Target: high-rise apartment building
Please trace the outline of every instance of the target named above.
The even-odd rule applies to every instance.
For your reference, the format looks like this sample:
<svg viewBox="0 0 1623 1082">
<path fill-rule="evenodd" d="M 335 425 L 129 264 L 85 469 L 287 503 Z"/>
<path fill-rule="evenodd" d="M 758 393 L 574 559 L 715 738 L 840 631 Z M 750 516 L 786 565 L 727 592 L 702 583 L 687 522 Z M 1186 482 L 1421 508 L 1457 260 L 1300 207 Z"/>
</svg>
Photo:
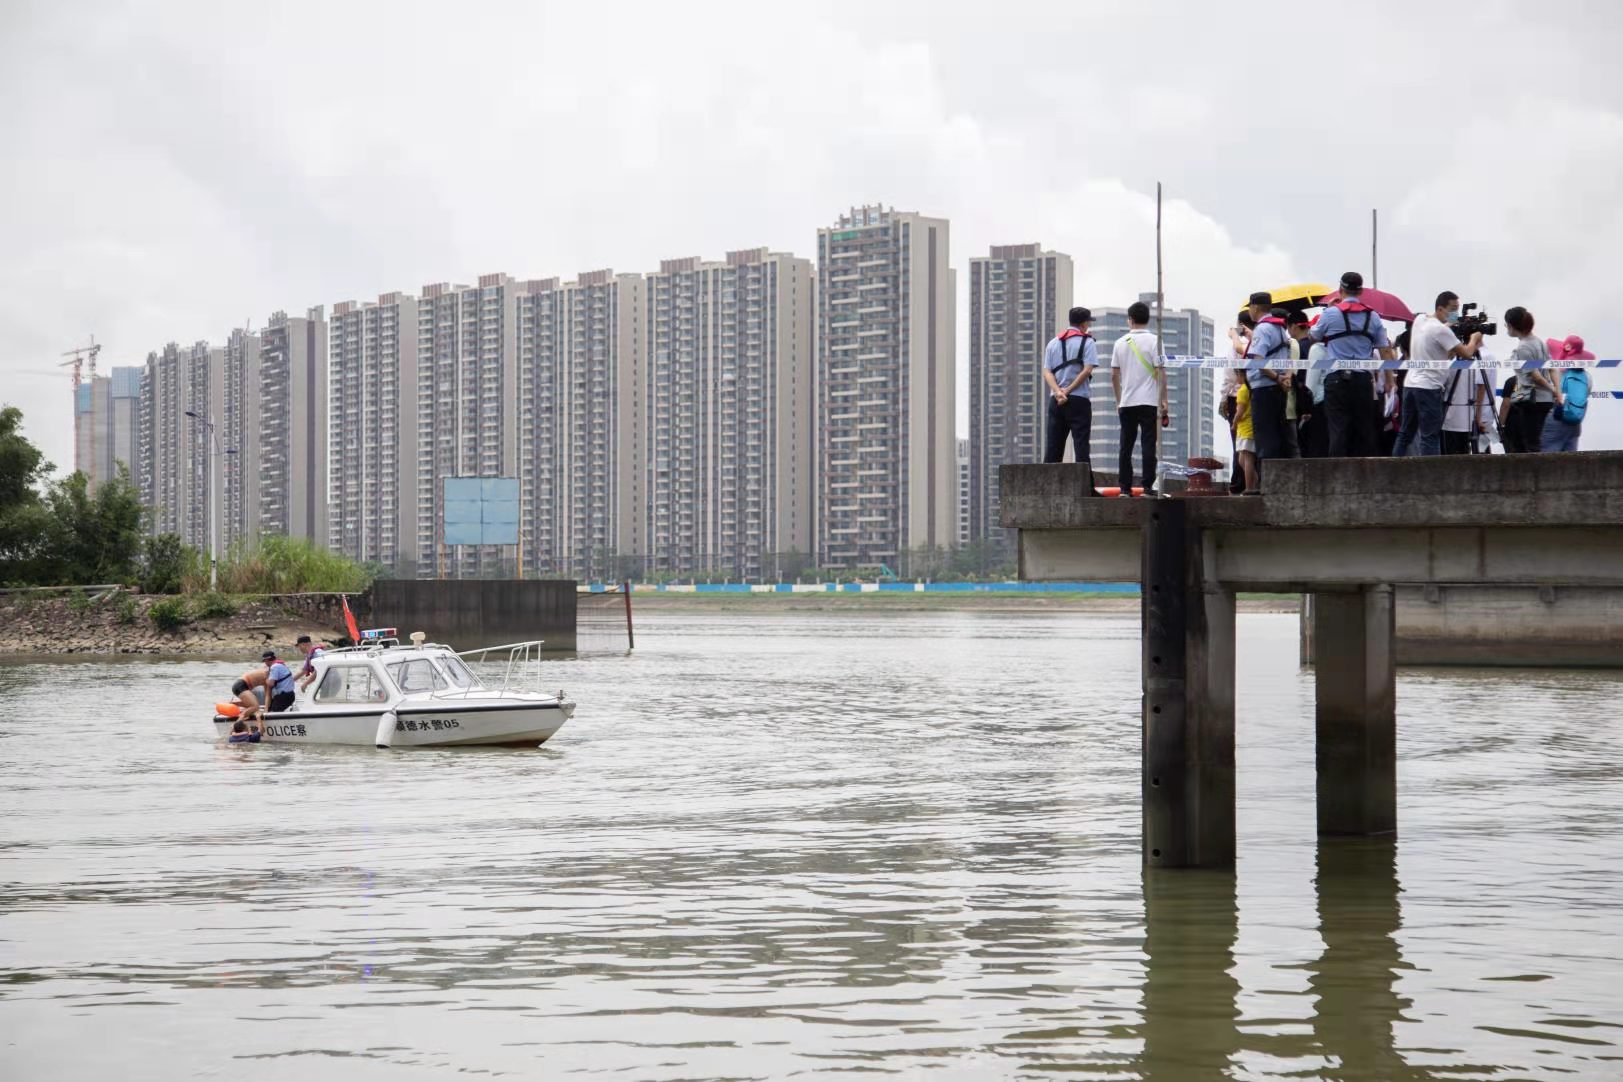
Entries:
<svg viewBox="0 0 1623 1082">
<path fill-rule="evenodd" d="M 848 568 L 894 565 L 912 547 L 953 545 L 956 538 L 955 429 L 955 287 L 949 260 L 949 222 L 873 205 L 854 209 L 818 233 L 817 552 L 821 567 Z"/>
<path fill-rule="evenodd" d="M 516 291 L 518 476 L 520 481 L 520 548 L 526 573 L 599 578 L 635 572 L 646 547 L 643 528 L 645 442 L 643 432 L 644 283 L 641 276 L 596 269 L 560 286 L 557 278 L 525 282 Z"/>
<path fill-rule="evenodd" d="M 445 479 L 463 477 L 515 477 L 518 473 L 517 299 L 519 283 L 500 273 L 483 275 L 476 286 L 426 285 L 418 302 L 417 387 L 418 462 L 416 539 L 421 576 L 474 577 L 513 574 L 512 554 L 497 546 L 447 546 L 443 543 Z"/>
<path fill-rule="evenodd" d="M 250 543 L 258 536 L 262 465 L 260 437 L 267 419 L 260 408 L 261 337 L 246 329 L 233 329 L 223 349 L 222 410 L 218 419 L 222 449 L 229 448 L 220 463 L 223 492 L 219 529 L 222 548 L 226 550 L 240 543 Z"/>
<path fill-rule="evenodd" d="M 1214 437 L 1213 413 L 1206 370 L 1185 369 L 1168 371 L 1169 426 L 1158 431 L 1158 460 L 1182 466 L 1189 458 L 1211 456 Z M 1120 427 L 1111 398 L 1109 364 L 1115 342 L 1128 329 L 1126 308 L 1093 308 L 1093 333 L 1098 344 L 1101 367 L 1092 380 L 1094 404 L 1091 455 L 1094 469 L 1113 473 L 1117 466 L 1120 443 Z M 1214 323 L 1194 309 L 1167 310 L 1163 315 L 1161 351 L 1165 356 L 1213 356 Z M 1140 293 L 1138 299 L 1150 307 L 1150 330 L 1155 330 L 1156 293 Z M 1135 448 L 1135 478 L 1142 452 Z"/>
<path fill-rule="evenodd" d="M 409 576 L 420 570 L 418 539 L 418 301 L 400 292 L 382 294 L 376 302 L 336 304 L 328 325 L 326 400 L 327 408 L 327 546 L 355 559 L 376 562 Z"/>
<path fill-rule="evenodd" d="M 747 578 L 776 577 L 790 552 L 808 559 L 812 537 L 812 409 L 813 403 L 812 262 L 759 248 L 730 252 L 723 262 L 702 262 L 696 258 L 668 260 L 646 278 L 646 336 L 642 431 L 660 435 L 648 440 L 643 462 L 645 567 L 652 572 L 724 571 Z"/>
<path fill-rule="evenodd" d="M 93 487 L 117 476 L 120 466 L 129 470 L 132 482 L 140 482 L 139 446 L 141 366 L 114 367 L 108 375 L 89 377 L 81 383 L 75 394 L 76 428 L 75 469 L 85 473 Z"/>
<path fill-rule="evenodd" d="M 957 544 L 966 546 L 970 541 L 971 477 L 970 450 L 970 440 L 961 438 L 956 441 L 958 508 Z"/>
<path fill-rule="evenodd" d="M 1073 261 L 1067 254 L 1044 250 L 1039 244 L 993 246 L 988 256 L 973 258 L 970 263 L 969 364 L 970 411 L 968 539 L 998 541 L 1012 552 L 1012 532 L 998 527 L 998 468 L 1004 464 L 1043 461 L 1048 394 L 1042 376 L 1043 353 L 1049 340 L 1065 325 L 1073 294 Z"/>
<path fill-rule="evenodd" d="M 141 385 L 141 492 L 143 503 L 152 509 L 152 529 L 155 534 L 177 533 L 183 542 L 205 551 L 210 548 L 209 511 L 211 501 L 219 501 L 222 482 L 220 455 L 226 434 L 218 428 L 223 416 L 223 350 L 199 342 L 185 349 L 173 343 L 148 358 Z"/>
<path fill-rule="evenodd" d="M 308 539 L 324 545 L 328 539 L 327 518 L 328 484 L 327 368 L 328 330 L 323 306 L 315 306 L 302 317 L 290 317 L 280 310 L 272 315 L 260 338 L 258 357 L 258 403 L 262 417 L 259 435 L 259 491 L 257 525 L 258 532 Z"/>
</svg>

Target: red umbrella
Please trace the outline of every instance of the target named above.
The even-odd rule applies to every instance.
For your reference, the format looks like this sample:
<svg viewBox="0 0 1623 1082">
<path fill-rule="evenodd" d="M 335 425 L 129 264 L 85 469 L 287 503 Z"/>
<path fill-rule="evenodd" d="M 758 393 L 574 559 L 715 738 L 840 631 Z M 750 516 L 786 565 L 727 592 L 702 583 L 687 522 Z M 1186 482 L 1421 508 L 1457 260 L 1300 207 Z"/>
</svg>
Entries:
<svg viewBox="0 0 1623 1082">
<path fill-rule="evenodd" d="M 1366 287 L 1359 295 L 1360 302 L 1375 311 L 1383 321 L 1412 323 L 1415 318 L 1415 312 L 1393 294 Z M 1342 298 L 1339 291 L 1321 297 L 1321 303 L 1328 306 L 1339 302 Z"/>
</svg>

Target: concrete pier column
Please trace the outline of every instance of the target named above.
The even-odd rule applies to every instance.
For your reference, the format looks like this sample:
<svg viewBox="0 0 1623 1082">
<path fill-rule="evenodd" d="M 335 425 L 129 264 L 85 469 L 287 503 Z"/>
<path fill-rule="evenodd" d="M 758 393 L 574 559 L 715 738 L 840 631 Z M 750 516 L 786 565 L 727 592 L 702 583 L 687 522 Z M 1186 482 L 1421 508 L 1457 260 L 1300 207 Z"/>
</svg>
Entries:
<svg viewBox="0 0 1623 1082">
<path fill-rule="evenodd" d="M 1394 589 L 1386 584 L 1346 592 L 1316 594 L 1314 605 L 1316 716 L 1317 820 L 1320 835 L 1370 835 L 1396 832 L 1395 614 Z"/>
<path fill-rule="evenodd" d="M 1143 655 L 1142 849 L 1145 866 L 1227 868 L 1235 862 L 1234 715 L 1235 593 L 1206 582 L 1202 536 L 1189 524 L 1185 500 L 1157 500 L 1144 528 L 1142 581 Z"/>
</svg>

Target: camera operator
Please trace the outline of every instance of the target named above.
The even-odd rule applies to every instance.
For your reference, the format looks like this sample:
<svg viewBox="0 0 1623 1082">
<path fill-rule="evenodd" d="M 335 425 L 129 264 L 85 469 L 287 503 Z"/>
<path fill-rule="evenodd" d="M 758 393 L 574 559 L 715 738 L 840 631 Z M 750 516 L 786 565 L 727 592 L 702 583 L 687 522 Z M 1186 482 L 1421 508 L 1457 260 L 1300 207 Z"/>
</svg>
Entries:
<svg viewBox="0 0 1623 1082">
<path fill-rule="evenodd" d="M 1441 453 L 1445 405 L 1445 385 L 1451 376 L 1456 384 L 1465 371 L 1448 372 L 1442 369 L 1412 368 L 1406 371 L 1401 406 L 1401 429 L 1394 448 L 1394 456 L 1416 455 L 1433 456 Z M 1481 347 L 1483 337 L 1479 331 L 1462 342 L 1452 329 L 1461 314 L 1459 296 L 1451 291 L 1444 291 L 1437 296 L 1433 315 L 1419 315 L 1411 331 L 1411 359 L 1434 361 L 1475 358 Z"/>
<path fill-rule="evenodd" d="M 1369 359 L 1377 350 L 1384 360 L 1396 357 L 1379 315 L 1359 301 L 1364 282 L 1360 273 L 1349 270 L 1340 278 L 1340 302 L 1324 310 L 1310 332 L 1312 338 L 1327 345 L 1331 358 L 1338 360 Z M 1375 395 L 1370 371 L 1334 370 L 1326 377 L 1324 409 L 1328 422 L 1329 457 L 1370 456 L 1376 455 Z"/>
</svg>

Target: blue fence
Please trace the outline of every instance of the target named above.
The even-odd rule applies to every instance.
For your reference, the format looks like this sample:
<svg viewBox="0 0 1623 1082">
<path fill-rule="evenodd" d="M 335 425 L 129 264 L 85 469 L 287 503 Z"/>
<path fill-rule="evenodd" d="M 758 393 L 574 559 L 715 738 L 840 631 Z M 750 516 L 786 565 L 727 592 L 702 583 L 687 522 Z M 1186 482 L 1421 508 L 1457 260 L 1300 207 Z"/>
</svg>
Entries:
<svg viewBox="0 0 1623 1082">
<path fill-rule="evenodd" d="M 710 593 L 723 594 L 782 593 L 816 594 L 821 593 L 990 593 L 995 594 L 1066 593 L 1138 595 L 1140 586 L 1130 583 L 960 582 L 936 583 L 903 582 L 796 584 L 787 583 L 761 584 L 734 582 L 730 583 L 667 584 L 633 584 L 634 592 Z M 619 592 L 620 584 L 591 583 L 581 585 L 581 591 L 593 593 Z"/>
</svg>

